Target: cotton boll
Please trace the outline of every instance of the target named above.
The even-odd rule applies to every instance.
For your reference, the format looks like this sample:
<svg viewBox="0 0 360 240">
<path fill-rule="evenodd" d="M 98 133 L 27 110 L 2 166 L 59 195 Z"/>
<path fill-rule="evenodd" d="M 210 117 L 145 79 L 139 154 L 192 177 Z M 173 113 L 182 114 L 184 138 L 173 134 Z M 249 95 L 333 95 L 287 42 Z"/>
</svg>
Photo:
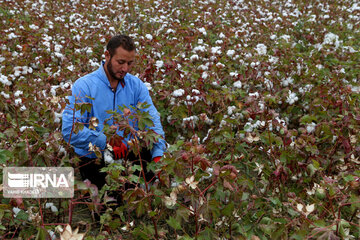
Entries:
<svg viewBox="0 0 360 240">
<path fill-rule="evenodd" d="M 225 67 L 225 65 L 219 62 L 215 65 L 220 68 L 221 68 Z"/>
<path fill-rule="evenodd" d="M 8 39 L 13 39 L 19 37 L 17 35 L 11 32 L 8 36 Z"/>
<path fill-rule="evenodd" d="M 192 93 L 196 94 L 200 94 L 200 91 L 196 89 L 192 89 Z"/>
<path fill-rule="evenodd" d="M 198 52 L 196 51 L 205 52 L 206 51 L 206 47 L 204 46 L 196 46 L 193 50 L 193 52 Z"/>
<path fill-rule="evenodd" d="M 151 91 L 152 89 L 152 87 L 150 83 L 148 82 L 146 82 L 144 83 L 148 90 Z"/>
<path fill-rule="evenodd" d="M 275 64 L 278 62 L 279 58 L 278 57 L 270 56 L 269 58 L 269 62 Z"/>
<path fill-rule="evenodd" d="M 156 61 L 155 65 L 158 69 L 163 67 L 164 66 L 164 62 L 160 60 L 158 61 Z"/>
<path fill-rule="evenodd" d="M 290 36 L 285 34 L 285 35 L 280 36 L 280 38 L 284 39 L 286 42 L 289 42 L 291 37 Z"/>
<path fill-rule="evenodd" d="M 24 132 L 27 128 L 33 129 L 33 127 L 32 126 L 28 127 L 30 126 L 22 126 L 21 128 L 20 126 L 20 130 L 19 128 L 20 132 Z"/>
<path fill-rule="evenodd" d="M 46 210 L 47 209 L 51 207 L 52 206 L 53 206 L 55 205 L 51 202 L 47 202 L 45 205 Z"/>
<path fill-rule="evenodd" d="M 6 99 L 9 99 L 10 97 L 10 95 L 2 91 L 0 94 Z"/>
<path fill-rule="evenodd" d="M 149 40 L 151 40 L 149 41 L 153 40 L 153 36 L 150 34 L 146 34 L 145 37 Z"/>
<path fill-rule="evenodd" d="M 62 45 L 60 45 L 56 44 L 54 47 L 55 52 L 60 52 L 62 48 Z"/>
<path fill-rule="evenodd" d="M 21 210 L 21 209 L 17 207 L 13 207 L 12 212 L 13 210 L 14 216 L 15 218 L 17 215 Z"/>
<path fill-rule="evenodd" d="M 105 163 L 109 164 L 114 163 L 114 161 L 112 153 L 107 149 L 104 151 L 104 159 Z"/>
<path fill-rule="evenodd" d="M 229 106 L 227 109 L 227 111 L 228 115 L 232 115 L 234 109 L 235 111 L 236 107 L 237 106 Z"/>
<path fill-rule="evenodd" d="M 5 85 L 8 86 L 12 85 L 12 82 L 8 80 L 8 77 L 4 75 L 0 74 L 0 82 Z"/>
<path fill-rule="evenodd" d="M 211 53 L 216 54 L 221 54 L 221 49 L 220 51 L 221 47 L 217 46 L 218 47 L 212 47 L 211 49 Z"/>
<path fill-rule="evenodd" d="M 237 81 L 233 83 L 233 86 L 236 88 L 241 88 L 242 86 L 242 85 L 241 81 Z"/>
<path fill-rule="evenodd" d="M 200 31 L 198 32 L 201 32 L 205 37 L 207 35 L 206 30 L 203 26 L 202 28 L 197 29 Z"/>
<path fill-rule="evenodd" d="M 199 67 L 198 65 L 198 69 L 200 69 L 204 71 L 208 70 L 208 66 L 204 65 L 200 65 Z"/>
<path fill-rule="evenodd" d="M 199 118 L 196 116 L 189 116 L 191 117 L 184 118 L 182 124 L 182 125 L 184 128 L 186 124 L 188 124 L 193 128 L 195 128 L 197 121 L 198 123 Z"/>
<path fill-rule="evenodd" d="M 257 97 L 259 97 L 259 93 L 257 92 L 253 93 L 249 93 L 248 95 L 251 97 L 259 98 Z"/>
<path fill-rule="evenodd" d="M 263 44 L 257 44 L 256 48 L 255 49 L 258 53 L 260 55 L 266 55 L 267 51 L 267 47 Z"/>
<path fill-rule="evenodd" d="M 244 127 L 244 130 L 247 132 L 252 132 L 254 128 L 253 127 L 251 123 L 249 122 L 247 122 Z"/>
<path fill-rule="evenodd" d="M 274 34 L 270 36 L 271 41 L 272 40 L 275 40 L 276 38 L 276 34 L 275 36 Z"/>
<path fill-rule="evenodd" d="M 286 87 L 292 84 L 293 82 L 293 78 L 291 77 L 289 77 L 285 79 L 281 82 L 281 85 Z"/>
<path fill-rule="evenodd" d="M 23 91 L 17 90 L 14 94 L 15 97 L 19 97 L 22 93 L 23 95 Z"/>
<path fill-rule="evenodd" d="M 54 232 L 50 230 L 48 230 L 49 235 L 51 239 L 51 240 L 55 240 L 56 238 L 56 236 Z"/>
<path fill-rule="evenodd" d="M 22 99 L 20 98 L 16 99 L 15 100 L 15 105 L 18 106 L 21 104 L 22 104 Z"/>
<path fill-rule="evenodd" d="M 50 206 L 52 212 L 54 213 L 58 212 L 58 210 L 56 206 L 52 205 L 53 206 Z"/>
<path fill-rule="evenodd" d="M 291 92 L 291 90 L 289 90 L 289 94 L 286 100 L 286 102 L 290 104 L 291 105 L 295 103 L 297 100 L 298 102 L 298 96 L 297 98 L 296 93 Z"/>
<path fill-rule="evenodd" d="M 237 77 L 238 75 L 238 73 L 236 72 L 231 72 L 228 74 L 232 77 Z"/>
<path fill-rule="evenodd" d="M 175 97 L 179 97 L 184 95 L 185 91 L 182 89 L 177 89 L 179 90 L 176 90 L 171 94 Z"/>
<path fill-rule="evenodd" d="M 235 54 L 235 50 L 228 50 L 226 54 L 227 54 L 227 56 L 231 57 Z"/>
<path fill-rule="evenodd" d="M 324 68 L 324 66 L 320 64 L 317 64 L 316 67 L 319 71 L 320 70 Z"/>
<path fill-rule="evenodd" d="M 205 79 L 208 77 L 208 73 L 207 72 L 203 72 L 202 74 L 202 78 Z"/>
<path fill-rule="evenodd" d="M 334 44 L 336 48 L 338 47 L 340 43 L 339 40 L 339 36 L 338 36 L 335 34 L 331 33 L 327 33 L 324 38 L 323 44 Z"/>
<path fill-rule="evenodd" d="M 88 55 L 91 55 L 93 52 L 92 48 L 88 47 L 86 51 L 87 56 Z"/>
<path fill-rule="evenodd" d="M 312 123 L 307 125 L 306 127 L 306 131 L 309 133 L 310 133 L 314 132 L 316 127 L 316 123 L 312 122 Z"/>
<path fill-rule="evenodd" d="M 190 59 L 192 61 L 198 60 L 199 58 L 200 57 L 196 54 L 195 54 L 191 56 Z"/>
</svg>

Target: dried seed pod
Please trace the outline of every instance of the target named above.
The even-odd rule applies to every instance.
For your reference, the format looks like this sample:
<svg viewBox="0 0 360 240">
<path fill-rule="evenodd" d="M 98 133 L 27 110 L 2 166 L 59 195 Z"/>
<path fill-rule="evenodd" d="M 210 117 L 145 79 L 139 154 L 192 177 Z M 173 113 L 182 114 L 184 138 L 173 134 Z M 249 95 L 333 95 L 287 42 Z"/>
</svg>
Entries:
<svg viewBox="0 0 360 240">
<path fill-rule="evenodd" d="M 99 122 L 98 118 L 94 117 L 91 117 L 90 121 L 89 122 L 89 129 L 96 130 L 96 126 L 97 128 L 99 124 Z"/>
</svg>

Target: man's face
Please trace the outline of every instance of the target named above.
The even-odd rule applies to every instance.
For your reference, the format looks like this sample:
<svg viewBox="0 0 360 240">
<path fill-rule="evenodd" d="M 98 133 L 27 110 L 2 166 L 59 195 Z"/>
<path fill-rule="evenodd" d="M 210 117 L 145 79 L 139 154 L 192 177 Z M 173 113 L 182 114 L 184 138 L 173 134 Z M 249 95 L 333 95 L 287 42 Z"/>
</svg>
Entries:
<svg viewBox="0 0 360 240">
<path fill-rule="evenodd" d="M 116 80 L 121 81 L 130 70 L 134 62 L 135 56 L 135 51 L 128 51 L 122 48 L 123 47 L 118 47 L 115 51 L 114 55 L 110 57 L 110 54 L 107 50 L 105 53 L 105 58 L 106 62 L 105 65 L 107 72 L 113 80 Z"/>
</svg>

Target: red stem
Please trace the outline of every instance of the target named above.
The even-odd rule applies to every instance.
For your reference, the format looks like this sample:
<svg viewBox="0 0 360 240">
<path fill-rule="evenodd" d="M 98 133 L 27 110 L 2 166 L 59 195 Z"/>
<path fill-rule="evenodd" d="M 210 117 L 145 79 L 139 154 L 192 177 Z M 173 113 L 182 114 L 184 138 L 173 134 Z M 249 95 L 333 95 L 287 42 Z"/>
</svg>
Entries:
<svg viewBox="0 0 360 240">
<path fill-rule="evenodd" d="M 41 199 L 38 199 L 39 207 L 39 209 L 41 217 L 42 225 L 41 223 L 42 227 L 44 224 L 44 220 L 41 204 Z"/>
<path fill-rule="evenodd" d="M 71 198 L 69 201 L 69 223 L 71 226 L 72 218 L 72 213 L 73 209 L 72 200 Z"/>
</svg>

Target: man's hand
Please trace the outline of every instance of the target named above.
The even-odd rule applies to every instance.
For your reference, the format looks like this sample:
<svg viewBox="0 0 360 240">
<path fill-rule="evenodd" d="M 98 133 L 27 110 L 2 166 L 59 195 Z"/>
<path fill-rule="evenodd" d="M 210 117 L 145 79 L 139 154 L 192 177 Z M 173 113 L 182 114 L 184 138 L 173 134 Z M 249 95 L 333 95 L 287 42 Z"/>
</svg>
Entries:
<svg viewBox="0 0 360 240">
<path fill-rule="evenodd" d="M 116 159 L 120 159 L 125 158 L 125 157 L 127 153 L 127 147 L 123 142 L 122 140 L 123 138 L 117 135 L 114 136 L 110 138 L 109 144 L 110 144 L 112 148 Z"/>
</svg>

